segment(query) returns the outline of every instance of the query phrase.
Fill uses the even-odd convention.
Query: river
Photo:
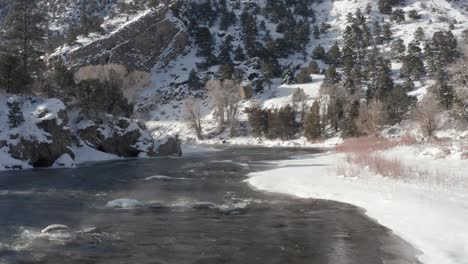
[[[0,263],[153,263],[182,263],[299,263],[330,264],[353,263],[359,264],[402,263],[417,263],[414,249],[386,228],[365,216],[362,210],[351,205],[324,200],[302,199],[255,191],[244,182],[249,172],[265,170],[273,166],[269,161],[289,158],[320,152],[313,150],[252,148],[227,148],[221,151],[195,153],[179,158],[137,159],[85,164],[73,169],[36,170],[7,172],[0,173]],[[109,207],[109,201],[123,202],[122,198],[138,200],[141,205],[131,208],[121,208]],[[41,233],[42,229],[52,224],[68,225],[69,230],[50,233]]]

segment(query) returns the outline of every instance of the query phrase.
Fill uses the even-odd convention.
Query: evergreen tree
[[[245,8],[241,15],[241,21],[243,33],[243,36],[244,44],[248,54],[253,57],[256,53],[257,44],[256,40],[258,35],[258,31],[256,17],[250,12],[246,9]]]
[[[325,50],[322,45],[319,45],[315,47],[312,54],[312,58],[316,60],[324,60],[326,58],[326,54]]]
[[[232,45],[233,37],[230,35],[228,35],[223,43],[220,48],[220,52],[218,58],[219,62],[229,64],[227,63],[232,63],[231,54],[233,48]]]
[[[377,37],[381,36],[382,32],[382,29],[378,20],[376,20],[375,22],[374,20],[373,27],[373,34],[376,38]]]
[[[342,127],[343,136],[346,137],[354,137],[359,136],[359,130],[356,124],[356,122],[359,116],[359,111],[360,105],[359,101],[354,101],[348,106],[349,110],[347,111],[346,112]]]
[[[383,36],[384,40],[388,41],[392,40],[393,33],[392,33],[390,24],[386,23],[385,25],[384,23],[383,30]]]
[[[401,0],[379,0],[378,2],[378,6],[379,10],[382,14],[386,14],[390,15],[392,12],[393,6],[394,6],[400,3]]]
[[[405,92],[409,92],[414,90],[415,89],[415,85],[413,81],[411,79],[407,79],[403,84],[403,88]]]
[[[283,73],[283,78],[282,83],[285,84],[291,84],[293,83],[295,78],[294,79],[294,74],[290,68],[286,69]]]
[[[312,106],[306,116],[304,122],[304,136],[310,141],[319,139],[322,135],[322,128],[320,112],[320,105],[318,101],[314,101],[313,105]]]
[[[21,125],[25,121],[24,118],[22,110],[20,104],[17,100],[12,100],[10,99],[7,103],[8,109],[9,107],[8,118],[8,123],[10,128],[12,129],[17,127]]]
[[[452,106],[455,98],[453,85],[452,86],[448,84],[448,80],[449,76],[448,75],[444,70],[440,70],[437,74],[436,78],[436,82],[434,86],[435,90],[440,102],[446,109],[450,109]]]
[[[423,28],[419,27],[418,27],[414,34],[414,40],[417,42],[424,42],[426,38],[425,33]]]
[[[401,24],[404,20],[405,22],[405,14],[403,10],[402,9],[398,9],[394,11],[393,11],[391,16],[390,19],[390,20],[395,22],[399,24]]]
[[[337,42],[334,43],[334,44],[327,53],[326,56],[326,60],[328,64],[337,66],[340,65],[342,55],[339,47]]]
[[[202,81],[198,75],[198,73],[195,68],[190,71],[189,77],[187,81],[187,86],[188,84],[189,89],[193,90],[197,90],[203,87]]]
[[[11,55],[19,57],[21,66],[24,76],[30,76],[35,77],[39,75],[40,66],[39,63],[39,58],[43,53],[45,46],[45,41],[46,33],[44,27],[46,22],[45,17],[41,12],[42,9],[38,7],[38,1],[34,0],[15,0],[11,9],[6,18],[4,24],[5,32],[4,39],[6,41],[2,43]]]
[[[309,72],[312,74],[318,74],[320,73],[320,69],[317,62],[314,60],[313,60],[309,63],[308,68]]]
[[[319,26],[316,24],[314,24],[313,29],[314,38],[318,40],[319,38],[320,40],[320,34],[321,34]]]
[[[264,110],[257,106],[252,107],[248,108],[244,111],[248,114],[248,120],[251,127],[251,134],[256,137],[261,137],[267,135],[268,129],[268,112]]]
[[[400,85],[396,85],[390,92],[386,94],[383,101],[385,112],[387,116],[387,120],[388,124],[393,125],[402,121],[407,113],[412,101],[405,91],[405,89]]]
[[[241,62],[245,61],[246,58],[243,50],[241,46],[240,45],[235,49],[234,54],[234,60],[237,61]]]
[[[213,40],[211,32],[209,28],[205,27],[198,27],[196,31],[196,35],[195,39],[197,44],[199,48],[198,55],[206,58],[210,58],[214,55],[212,54],[213,46]]]
[[[341,75],[336,71],[336,67],[333,65],[331,65],[327,70],[325,75],[324,84],[329,85],[334,85],[340,82],[341,80]]]
[[[406,49],[406,47],[403,40],[399,38],[395,40],[394,40],[391,45],[391,54],[393,59],[400,60],[404,57]]]
[[[224,64],[220,66],[219,70],[219,74],[220,80],[231,80],[233,76],[234,72],[234,66],[231,64]]]
[[[21,92],[21,88],[29,81],[29,77],[25,75],[25,73],[22,69],[21,61],[20,61],[19,57],[12,55],[5,55],[0,55],[0,87],[5,89],[7,93],[14,93],[16,94]]]
[[[408,46],[408,54],[403,57],[403,63],[402,67],[400,71],[402,77],[410,78],[414,80],[418,80],[426,74],[425,67],[423,62],[421,58],[422,58],[421,50],[418,46],[411,42]]]
[[[310,73],[308,68],[302,68],[299,72],[297,76],[296,77],[296,83],[302,84],[311,82],[312,80],[310,76],[311,73]]]
[[[394,85],[393,80],[391,76],[391,61],[387,60],[380,56],[377,56],[375,60],[369,67],[369,81],[367,93],[367,97],[368,101],[375,98],[380,100],[393,89]]]

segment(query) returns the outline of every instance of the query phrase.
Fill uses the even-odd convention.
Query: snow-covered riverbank
[[[460,193],[415,183],[406,183],[393,179],[372,175],[364,175],[357,177],[336,176],[335,167],[342,159],[341,154],[329,153],[309,156],[298,159],[278,162],[278,168],[268,171],[252,173],[247,182],[259,190],[288,194],[304,198],[328,199],[352,204],[364,208],[369,216],[385,226],[391,229],[398,235],[412,244],[422,252],[420,259],[424,264],[457,264],[466,263],[468,255],[468,201],[466,193]]]

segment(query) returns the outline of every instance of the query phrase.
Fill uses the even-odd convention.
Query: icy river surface
[[[7,263],[153,263],[183,264],[188,263],[269,263],[297,263],[330,264],[353,263],[359,264],[408,263],[418,263],[413,248],[384,227],[365,216],[361,209],[346,204],[323,200],[301,199],[256,191],[244,182],[249,172],[265,170],[273,166],[268,161],[315,153],[320,150],[269,149],[259,148],[229,148],[221,151],[190,154],[182,158],[169,158],[122,160],[102,163],[86,164],[74,169],[37,170],[0,173],[0,264]],[[53,224],[68,226],[46,232],[40,231]]]

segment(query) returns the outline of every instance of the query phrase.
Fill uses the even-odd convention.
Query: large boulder
[[[68,124],[68,116],[63,103],[57,99],[49,99],[18,97],[12,97],[7,100],[9,106],[13,105],[13,102],[21,107],[13,111],[16,111],[16,115],[25,117],[19,122],[11,125],[2,132],[4,140],[1,145],[6,146],[11,157],[18,160],[27,161],[32,167],[48,167],[54,165],[55,161],[65,154],[69,155],[73,159],[74,155],[70,148],[72,141],[72,134]],[[13,110],[10,107],[9,113]]]
[[[160,145],[158,148],[158,155],[163,156],[178,156],[178,157],[182,156],[182,151],[180,143],[180,140],[176,137],[177,138],[170,137],[165,143]]]
[[[143,157],[141,156],[151,157],[156,155],[154,145],[154,141],[144,125],[144,124],[136,120],[125,118],[117,118],[110,116],[105,116],[102,120],[96,121],[81,121],[78,125],[78,134],[85,144],[100,151],[117,155],[123,157]]]
[[[55,55],[51,60],[64,60],[71,66],[75,68],[85,65],[94,64],[105,64],[110,63],[123,64],[132,70],[138,70],[149,71],[156,65],[160,67],[164,67],[177,56],[185,51],[190,44],[189,37],[183,23],[174,17],[169,10],[165,8],[152,10],[135,21],[126,25],[116,32],[106,37],[104,37],[82,47],[71,49],[65,53]]]

